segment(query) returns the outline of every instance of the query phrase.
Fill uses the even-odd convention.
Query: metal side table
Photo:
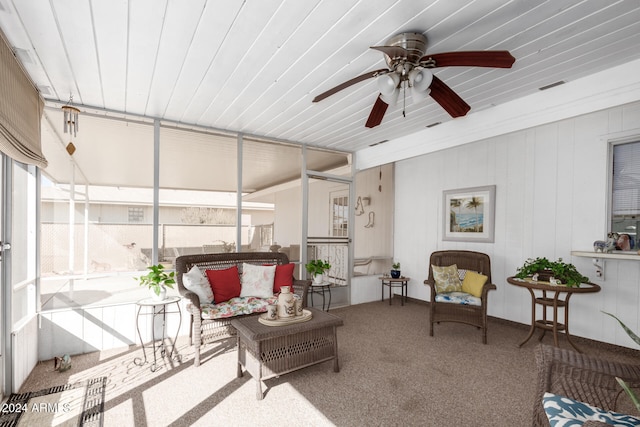
[[[331,302],[331,282],[325,282],[317,283],[314,280],[309,288],[309,292],[311,300],[311,306],[314,307],[313,298],[313,294],[318,294],[322,296],[323,300],[322,309],[325,310],[326,294],[328,294],[328,304],[326,304],[326,311],[329,311],[330,306]]]
[[[158,364],[157,352],[160,351],[160,358],[167,357],[172,360],[178,335],[182,320],[182,313],[179,305],[180,297],[176,296],[172,296],[160,301],[149,298],[143,299],[137,302],[138,308],[136,319],[136,327],[143,351],[144,358],[138,357],[134,359],[134,363],[139,366],[142,366],[148,362],[146,351],[147,348],[152,349],[153,353],[153,362],[150,369],[153,372],[159,369]],[[168,345],[165,345],[165,340],[170,338],[166,336],[167,314],[172,314],[176,312],[179,316],[179,322],[175,337],[172,344],[170,342],[170,351],[167,350]],[[140,329],[140,322],[141,316],[151,316],[151,325],[152,339],[151,343],[144,343]],[[155,332],[155,321],[156,317],[162,319],[162,336],[156,339]],[[175,303],[175,309],[169,311],[169,307]],[[146,307],[147,312],[142,313],[142,309]],[[180,356],[176,355],[176,360],[180,361]]]
[[[382,297],[382,301],[384,301],[384,287],[387,286],[389,287],[389,305],[392,305],[392,287],[400,287],[401,291],[401,305],[403,305],[407,298],[408,290],[408,282],[410,278],[402,276],[398,278],[394,278],[387,276],[378,277],[381,281]]]

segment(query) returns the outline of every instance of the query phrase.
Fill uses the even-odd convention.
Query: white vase
[[[290,291],[290,287],[286,286],[283,286],[280,293],[278,297],[277,306],[277,312],[279,318],[287,318],[295,316],[295,305],[293,295]]]
[[[314,276],[313,279],[316,284],[322,284],[324,280],[324,275],[322,274],[318,274]]]
[[[167,288],[163,285],[160,286],[160,292],[158,296],[153,289],[150,289],[152,299],[155,301],[162,301],[166,299],[167,292]]]

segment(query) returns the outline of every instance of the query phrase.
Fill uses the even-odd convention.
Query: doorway
[[[308,172],[308,195],[306,252],[307,260],[320,259],[328,262],[331,266],[324,279],[331,285],[331,307],[350,305],[350,271],[352,248],[352,230],[353,214],[350,208],[350,197],[352,182],[350,178],[341,176],[333,176]]]

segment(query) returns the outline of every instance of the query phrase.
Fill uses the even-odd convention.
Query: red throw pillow
[[[214,295],[214,302],[217,304],[228,300],[235,297],[239,297],[241,292],[241,285],[239,275],[239,271],[237,266],[234,266],[227,269],[221,270],[205,270],[206,274]]]
[[[275,295],[280,292],[282,286],[289,286],[293,292],[293,272],[296,265],[292,263],[288,263],[290,264],[276,265],[273,291]]]

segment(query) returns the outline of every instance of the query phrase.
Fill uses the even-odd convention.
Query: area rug
[[[0,416],[0,427],[19,426],[102,426],[105,390],[107,378],[103,377],[54,387],[38,391],[16,394],[11,394],[6,402],[2,404],[2,412]]]

